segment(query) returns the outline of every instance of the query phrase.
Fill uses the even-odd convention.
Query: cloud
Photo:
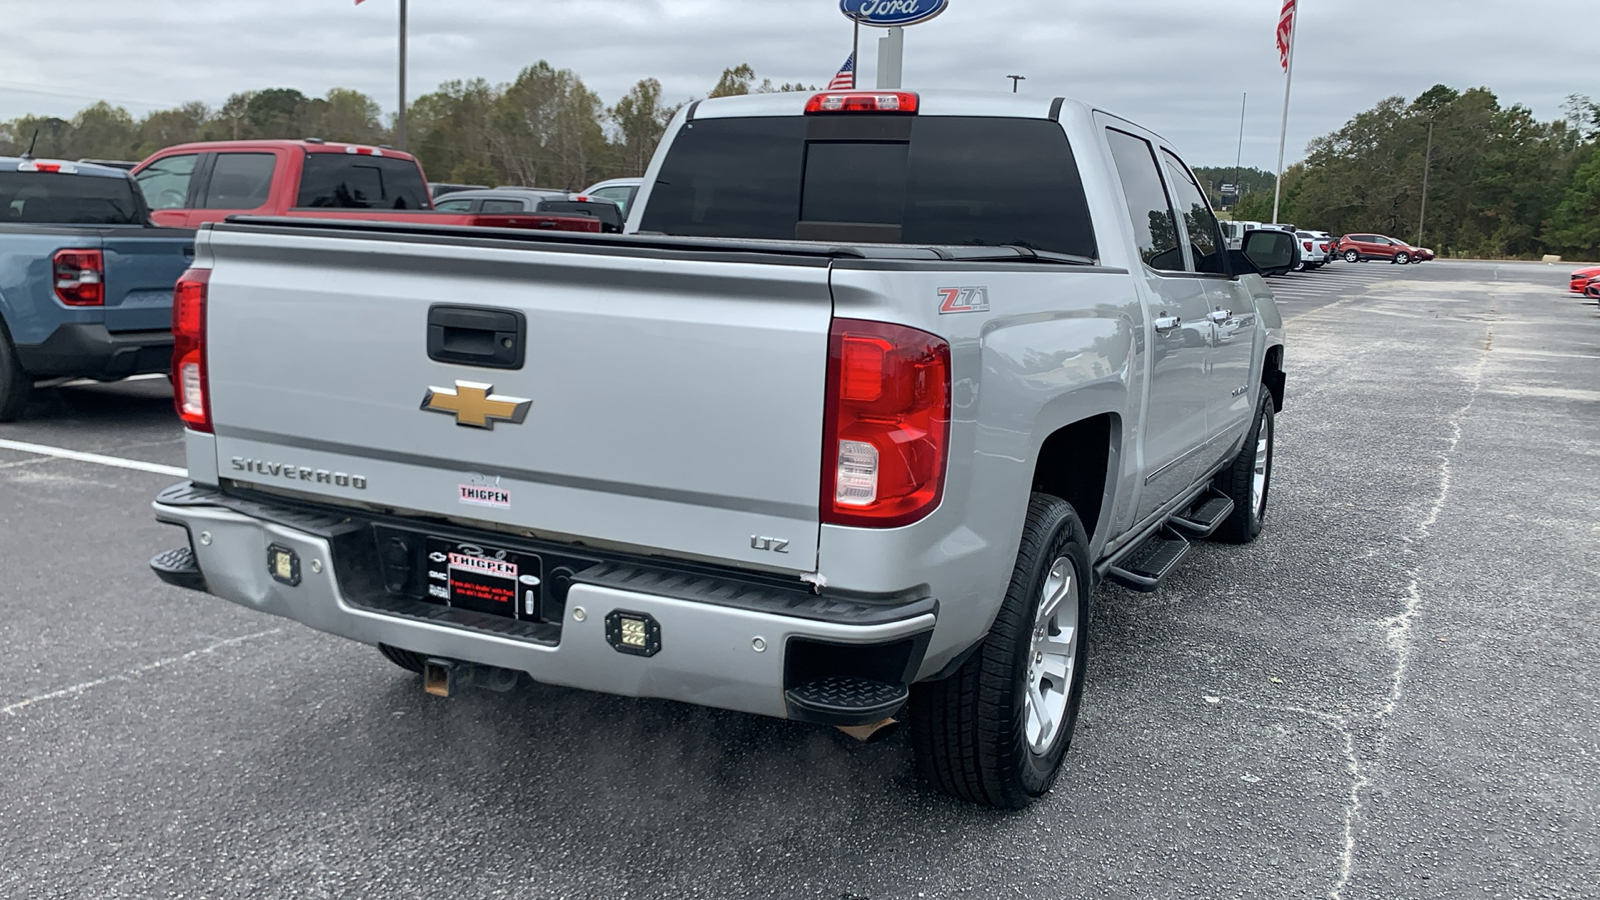
[[[1273,43],[1278,0],[953,0],[944,16],[907,30],[906,82],[909,87],[1007,90],[1006,74],[1024,74],[1023,92],[1079,97],[1168,135],[1196,165],[1232,163],[1237,148],[1241,94],[1249,92],[1244,153],[1246,165],[1275,166],[1284,84]],[[31,112],[68,115],[102,96],[139,114],[193,100],[219,105],[232,92],[279,85],[319,96],[333,86],[369,92],[392,112],[396,96],[396,0],[208,0],[76,0],[69,15],[12,18],[0,67],[0,120]],[[540,58],[575,71],[609,103],[644,76],[658,78],[672,101],[705,95],[723,68],[745,62],[772,81],[824,84],[850,51],[851,27],[830,0],[411,0],[410,91],[413,98],[447,80],[480,77],[503,83]],[[1391,94],[1414,96],[1436,83],[1491,87],[1505,102],[1529,105],[1541,118],[1555,118],[1566,95],[1600,86],[1600,57],[1591,47],[1600,26],[1600,4],[1570,0],[1523,0],[1514,6],[1485,0],[1393,0],[1354,14],[1350,5],[1304,2],[1289,127],[1289,158],[1298,158],[1306,143]],[[863,28],[863,77],[874,77],[876,30]]]

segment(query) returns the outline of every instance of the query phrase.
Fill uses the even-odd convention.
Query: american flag
[[[827,90],[853,90],[855,86],[855,56],[853,52],[847,59],[841,68],[828,85]]]
[[[1296,0],[1285,0],[1281,11],[1276,33],[1277,45],[1280,55],[1280,64],[1287,71],[1290,64],[1296,12]]]

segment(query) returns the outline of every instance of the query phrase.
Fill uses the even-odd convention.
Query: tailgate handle
[[[521,312],[499,309],[476,307],[436,305],[429,308],[427,339],[429,359],[443,363],[501,369],[521,369],[525,361],[526,319]]]

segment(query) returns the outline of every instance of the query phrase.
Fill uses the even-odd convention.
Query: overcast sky
[[[1024,92],[1077,97],[1128,117],[1173,139],[1195,165],[1232,165],[1237,149],[1241,94],[1249,92],[1243,162],[1268,169],[1274,167],[1284,86],[1273,37],[1280,0],[952,0],[946,14],[906,31],[906,87],[1009,90],[1008,74],[1025,74]],[[180,0],[0,0],[6,35],[0,55],[0,121],[31,112],[66,116],[102,97],[139,114],[193,100],[219,106],[233,91],[290,86],[317,97],[333,86],[368,91],[391,113],[395,106],[396,0]],[[706,94],[724,67],[748,61],[762,78],[824,84],[849,53],[851,29],[834,0],[411,0],[410,94],[414,97],[449,79],[479,77],[502,83],[539,58],[575,71],[610,104],[642,77],[656,77],[674,103]],[[1493,88],[1504,103],[1525,103],[1542,119],[1557,118],[1563,98],[1576,91],[1600,97],[1600,0],[1370,0],[1361,3],[1303,0],[1288,139],[1291,162],[1307,144],[1388,95],[1415,96],[1435,83]],[[863,85],[873,84],[876,30],[863,28]]]

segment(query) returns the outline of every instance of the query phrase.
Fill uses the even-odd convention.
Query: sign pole
[[[879,40],[879,50],[877,80],[877,88],[881,90],[899,89],[902,85],[904,46],[904,28],[900,26],[887,27],[887,35]]]

